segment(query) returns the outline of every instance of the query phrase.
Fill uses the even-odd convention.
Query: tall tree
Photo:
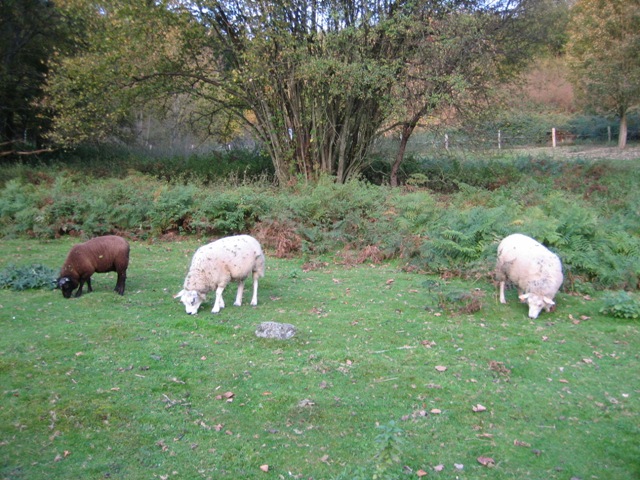
[[[62,50],[67,38],[63,19],[51,1],[43,0],[0,0],[0,141],[2,154],[7,154],[13,152],[12,143],[17,141],[37,144],[47,126],[40,101],[48,69],[46,63],[56,50]]]
[[[591,108],[601,113],[618,115],[619,120],[618,148],[625,148],[627,140],[627,115],[630,110],[640,104],[640,0],[578,0],[572,10],[567,51],[573,81],[579,98],[587,108]]]
[[[402,13],[402,3],[357,1],[280,0],[267,3],[251,0],[239,1],[196,1],[195,15],[206,28],[208,41],[207,56],[203,58],[201,45],[193,52],[190,64],[199,66],[192,74],[195,78],[206,72],[206,79],[218,84],[225,92],[223,99],[236,107],[269,151],[279,180],[286,181],[297,174],[309,179],[321,174],[332,174],[341,182],[359,173],[368,148],[387,115],[391,88],[401,67],[398,53],[404,46],[400,38],[390,28],[391,19]],[[251,116],[243,114],[248,110]]]
[[[328,173],[342,182],[360,172],[369,147],[397,109],[403,110],[409,99],[403,92],[415,92],[417,112],[410,112],[414,129],[418,119],[457,98],[470,97],[478,83],[485,85],[508,56],[528,41],[521,33],[507,48],[500,43],[509,24],[522,25],[532,7],[545,0],[523,0],[491,3],[490,8],[485,0],[272,0],[205,0],[150,2],[146,0],[116,0],[102,4],[94,0],[64,0],[83,3],[94,9],[93,21],[100,25],[86,54],[60,62],[50,86],[57,112],[56,123],[62,140],[69,141],[100,132],[114,134],[119,120],[124,120],[134,94],[157,95],[168,92],[200,97],[199,105],[207,106],[212,115],[220,111],[234,114],[252,129],[270,154],[279,180],[284,183],[297,175],[309,180]]]
[[[566,5],[563,1],[549,0],[526,0],[518,2],[494,2],[490,4],[469,2],[423,2],[423,21],[412,23],[410,43],[415,47],[406,50],[405,67],[395,87],[396,106],[388,130],[399,130],[400,142],[391,170],[390,182],[393,187],[398,184],[398,172],[404,157],[405,150],[412,134],[419,125],[425,126],[424,118],[437,118],[437,124],[447,123],[447,118],[463,121],[488,108],[494,91],[499,84],[514,78],[542,47],[556,49],[559,39],[551,33],[560,29]]]

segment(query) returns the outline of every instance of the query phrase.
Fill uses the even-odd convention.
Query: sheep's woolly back
[[[535,240],[523,234],[514,234],[503,239],[498,248],[498,256],[496,268],[496,279],[502,282],[509,280],[514,283],[521,292],[535,294],[553,299],[563,282],[562,264],[559,257]]]
[[[194,290],[204,294],[220,286],[224,286],[233,281],[244,280],[255,272],[260,277],[264,277],[265,265],[265,258],[259,242],[249,235],[239,235],[223,238],[201,247],[194,254],[189,271],[184,281],[184,290]]]

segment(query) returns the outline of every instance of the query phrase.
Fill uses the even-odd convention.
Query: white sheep
[[[245,279],[251,274],[253,279],[253,294],[251,302],[252,307],[257,305],[258,279],[264,276],[265,266],[265,258],[260,243],[253,237],[246,235],[238,235],[223,238],[203,246],[198,249],[193,256],[189,271],[185,279],[183,289],[173,298],[179,298],[184,305],[188,314],[196,314],[202,302],[206,300],[206,294],[213,290],[217,291],[212,313],[217,313],[225,306],[222,294],[228,282],[234,281],[238,283],[238,289],[234,305],[241,306]]]
[[[500,303],[506,303],[504,292],[505,282],[508,280],[514,283],[518,289],[519,299],[529,305],[529,318],[536,319],[543,307],[548,313],[555,304],[554,298],[563,281],[562,265],[559,257],[537,241],[523,234],[512,234],[503,239],[498,247],[497,254],[496,278],[500,283]]]

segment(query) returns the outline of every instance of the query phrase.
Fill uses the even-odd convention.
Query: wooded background
[[[253,147],[268,151],[277,179],[283,183],[298,175],[310,181],[328,173],[341,183],[359,174],[370,159],[371,150],[380,139],[398,139],[390,156],[390,184],[397,185],[397,173],[414,132],[443,145],[468,143],[498,146],[513,144],[549,142],[551,127],[571,131],[577,138],[603,135],[578,131],[584,114],[615,121],[614,137],[623,148],[640,94],[640,3],[636,0],[527,0],[488,2],[479,0],[353,1],[278,0],[273,2],[196,0],[119,0],[106,2],[83,0],[1,0],[0,5],[0,153],[4,157],[89,144],[126,145],[191,153],[213,148]]]

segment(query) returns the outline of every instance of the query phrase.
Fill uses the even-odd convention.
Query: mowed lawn
[[[212,316],[210,297],[197,316],[188,316],[174,296],[180,289],[193,252],[205,239],[171,242],[133,242],[125,296],[114,294],[115,273],[94,275],[93,293],[66,300],[57,290],[0,291],[0,479],[199,479],[325,479],[388,478],[626,480],[640,477],[640,336],[638,320],[623,320],[600,315],[603,293],[586,296],[559,293],[556,310],[531,321],[513,289],[507,292],[508,305],[499,305],[491,278],[474,281],[449,280],[403,271],[401,263],[342,265],[329,255],[323,258],[275,259],[267,252],[267,272],[260,285],[258,307],[250,307],[250,281],[243,307],[234,307],[235,284],[225,292],[226,309]],[[40,263],[58,270],[75,239],[46,240],[0,240],[0,267]],[[297,335],[288,341],[256,338],[255,329],[264,320],[296,325]]]

